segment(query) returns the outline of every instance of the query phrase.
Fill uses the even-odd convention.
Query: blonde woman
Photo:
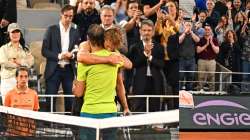
[[[179,90],[179,84],[178,86],[179,79],[178,75],[179,75],[178,71],[179,73],[178,50],[178,37],[177,33],[179,28],[179,23],[177,22],[178,16],[176,3],[171,1],[166,3],[167,10],[165,12],[160,9],[158,10],[157,15],[157,20],[155,26],[155,35],[160,37],[160,42],[161,44],[164,48],[164,55],[165,53],[164,60],[164,67],[163,71],[164,71],[167,82],[171,88],[172,89],[170,92],[172,95],[173,93],[177,95]],[[168,109],[173,109],[178,108],[178,101],[176,100],[168,100]]]
[[[177,14],[177,8],[175,3],[171,1],[171,2],[166,3],[166,5],[168,8],[168,13],[164,13],[159,9],[157,13],[157,20],[155,26],[155,34],[160,36],[161,45],[165,46],[164,47],[165,53],[165,60],[169,60],[167,49],[167,47],[168,37],[177,33],[178,31],[178,23],[176,21],[178,17]]]

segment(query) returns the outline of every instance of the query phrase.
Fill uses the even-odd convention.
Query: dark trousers
[[[126,93],[133,92],[131,91],[130,90],[130,89],[133,83],[133,70],[124,70],[124,84],[126,92]]]
[[[58,93],[59,88],[60,84],[62,84],[62,88],[64,93],[64,95],[72,95],[72,88],[74,77],[73,70],[70,65],[66,65],[65,68],[60,68],[58,65],[53,75],[48,79],[46,79],[46,92],[44,92],[48,95],[57,95]],[[72,107],[72,98],[70,97],[65,97],[64,100],[65,111],[68,112],[70,112]],[[48,111],[50,111],[50,98],[47,98],[47,104],[49,108],[48,107]],[[53,105],[53,111],[55,111],[55,99],[57,98],[54,98]]]
[[[179,61],[177,60],[167,60],[169,61],[165,61],[164,71],[169,89],[167,94],[170,95],[178,95],[179,93]],[[177,98],[173,98],[175,99],[170,99],[166,101],[168,106],[168,109],[177,109],[179,106],[179,99]]]
[[[152,77],[147,77],[147,79],[144,91],[136,93],[136,95],[158,95],[160,94],[159,91],[155,91],[154,85]],[[146,98],[136,98],[132,100],[134,101],[133,107],[134,105],[134,111],[139,112],[146,112]],[[149,112],[161,111],[160,110],[160,98],[149,98]]]
[[[180,59],[179,64],[179,70],[182,71],[195,71],[196,69],[195,58],[190,58],[192,59]],[[189,72],[185,73],[184,72],[180,72],[179,75],[180,81],[193,81],[194,79],[195,74],[193,72]],[[191,82],[185,82],[187,83],[180,82],[179,85],[180,85],[180,89],[183,87],[181,86],[186,86],[186,90],[193,90],[193,83]]]

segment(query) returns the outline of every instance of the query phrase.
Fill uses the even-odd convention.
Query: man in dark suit
[[[7,32],[7,26],[11,23],[16,22],[17,18],[17,11],[16,4],[16,0],[0,0],[0,47],[6,43],[8,42],[5,42],[5,36],[6,38],[5,32]]]
[[[72,95],[72,84],[76,73],[75,62],[75,56],[72,51],[75,45],[78,45],[80,36],[79,38],[78,30],[72,25],[73,11],[73,6],[67,5],[62,8],[61,13],[61,18],[59,24],[48,27],[43,40],[42,51],[42,55],[47,59],[46,64],[45,72],[46,88],[46,94],[57,94],[60,84],[62,84],[64,94]],[[65,98],[65,111],[70,111],[72,104],[71,98]]]
[[[133,92],[137,95],[159,95],[163,94],[164,83],[163,76],[163,72],[162,70],[164,66],[164,50],[162,46],[156,42],[154,42],[152,38],[154,34],[154,25],[152,21],[150,20],[143,20],[141,23],[140,33],[141,39],[141,41],[133,45],[129,53],[129,57],[132,61],[135,72],[133,86]],[[137,111],[142,112],[146,111],[146,104],[145,99],[136,99],[133,105],[134,105],[134,111]],[[160,99],[158,98],[152,98],[154,99],[150,99],[149,106],[149,111],[159,111],[160,107]]]

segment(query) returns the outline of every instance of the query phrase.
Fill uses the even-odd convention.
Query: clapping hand
[[[226,4],[226,5],[228,9],[228,10],[232,10],[232,2],[230,1],[229,0]]]

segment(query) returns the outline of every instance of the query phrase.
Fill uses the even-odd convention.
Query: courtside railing
[[[128,97],[129,99],[134,98],[146,98],[146,102],[145,107],[146,105],[146,112],[130,112],[133,113],[149,113],[149,105],[150,107],[149,101],[151,98],[155,98],[170,99],[179,98],[179,96],[177,95],[128,95]],[[50,98],[50,112],[53,113],[60,113],[58,114],[64,113],[62,114],[67,113],[71,113],[69,112],[54,112],[53,110],[54,106],[54,102],[55,98],[61,98],[65,97],[72,98],[76,97],[73,95],[40,95],[42,94],[38,95],[40,99],[41,98]]]
[[[197,91],[195,87],[196,87],[198,83],[201,83],[206,84],[211,83],[215,85],[215,91],[210,91],[213,92],[220,93],[224,93],[228,91],[230,85],[234,84],[239,86],[239,88],[243,88],[241,90],[242,93],[245,93],[250,92],[250,80],[243,79],[243,77],[249,77],[250,75],[250,73],[237,72],[233,72],[217,62],[216,65],[216,70],[215,72],[201,71],[179,71],[179,73],[193,73],[194,77],[193,81],[192,81],[185,79],[180,79],[179,82],[181,86],[180,85],[180,89],[182,85],[185,85],[185,83],[191,83],[194,85],[193,88],[193,92],[195,93],[199,93],[199,91]],[[198,75],[202,73],[203,74],[214,74],[215,78],[215,81],[209,82],[205,80],[206,81],[199,81],[198,79]],[[203,90],[202,92],[204,92]]]

